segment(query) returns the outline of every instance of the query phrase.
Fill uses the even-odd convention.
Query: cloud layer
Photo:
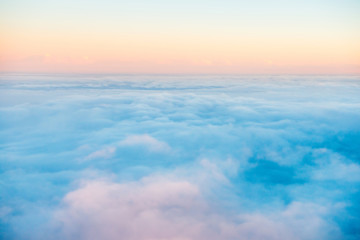
[[[1,75],[0,80],[0,126],[1,184],[0,230],[2,239],[64,239],[289,239],[357,239],[360,235],[359,189],[360,185],[360,124],[360,80],[354,76],[240,76],[209,76],[43,75]]]
[[[339,236],[337,228],[324,221],[321,217],[326,214],[327,208],[309,203],[292,203],[283,210],[278,212],[272,213],[267,216],[259,213],[253,214],[222,214],[203,199],[197,186],[185,181],[174,181],[166,179],[147,178],[137,182],[122,184],[100,181],[85,182],[81,188],[66,195],[64,199],[64,207],[55,213],[55,220],[60,230],[60,236],[53,236],[62,239],[166,239],[272,239],[317,239],[331,236],[328,231]],[[305,228],[298,229],[299,226],[304,226]]]

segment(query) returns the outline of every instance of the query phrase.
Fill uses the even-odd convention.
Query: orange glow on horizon
[[[91,27],[90,23],[84,22],[81,28],[67,20],[66,24],[40,22],[15,24],[15,19],[13,24],[4,22],[1,27],[0,34],[3,36],[0,41],[0,72],[74,72],[151,73],[269,73],[310,74],[314,73],[345,74],[360,74],[360,33],[338,27],[337,32],[333,32],[334,27],[330,26],[307,28],[298,23],[279,25],[273,28],[259,25],[259,23],[244,23],[224,25],[219,24],[211,25],[196,25],[189,22],[184,25],[174,22],[174,27],[169,23],[121,22],[117,25],[104,24]],[[307,23],[309,27],[313,23]]]

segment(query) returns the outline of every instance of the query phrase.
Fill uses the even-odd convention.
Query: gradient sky
[[[175,1],[155,0],[151,1],[139,0],[126,1],[104,0],[100,1],[90,0],[1,0],[0,5],[0,72],[24,72],[143,73],[262,73],[349,74],[360,73],[360,0],[304,0],[300,1],[274,0],[237,1],[233,0],[189,0]]]

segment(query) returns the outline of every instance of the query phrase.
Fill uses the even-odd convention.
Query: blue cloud
[[[360,80],[353,76],[222,76],[108,75],[4,75],[0,75],[0,189],[0,225],[1,238],[8,239],[80,239],[176,239],[303,239],[356,239],[360,237],[359,224],[360,151],[358,147],[360,140]]]

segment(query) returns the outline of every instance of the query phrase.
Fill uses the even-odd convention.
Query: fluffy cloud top
[[[159,152],[166,152],[170,150],[170,148],[167,144],[167,143],[160,141],[147,134],[142,134],[144,135],[132,135],[127,137],[118,144],[121,146],[143,146],[147,147],[150,151]]]
[[[0,75],[0,239],[131,239],[252,239],[341,239],[354,240],[360,238],[360,169],[360,79],[356,76],[156,76],[98,75]]]
[[[137,182],[119,184],[103,181],[92,181],[84,183],[78,190],[68,193],[63,200],[63,207],[55,213],[54,219],[57,225],[60,235],[51,235],[55,238],[62,239],[135,239],[240,239],[316,239],[330,236],[327,231],[331,230],[334,234],[338,233],[336,227],[330,226],[321,218],[326,208],[312,204],[294,202],[282,211],[265,216],[260,214],[224,214],[212,206],[203,199],[197,186],[187,181],[173,181],[166,179],[159,179],[150,177]],[[306,228],[298,229],[298,225]],[[322,234],[319,230],[325,230]]]

